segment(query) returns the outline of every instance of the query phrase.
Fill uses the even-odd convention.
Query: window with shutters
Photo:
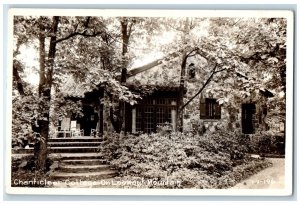
[[[221,119],[221,107],[217,101],[216,99],[212,98],[205,98],[200,100],[200,118],[203,119]]]

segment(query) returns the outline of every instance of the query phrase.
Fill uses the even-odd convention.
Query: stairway
[[[48,144],[50,154],[51,153],[88,153],[93,152],[91,153],[99,152],[99,149],[101,145],[101,139],[99,138],[83,137],[79,137],[81,138],[53,138],[49,139]]]
[[[98,152],[101,145],[101,139],[99,138],[83,137],[79,137],[81,138],[50,138],[48,141],[48,145],[49,153],[81,153]],[[13,154],[33,154],[33,146],[29,146],[26,148],[13,148],[12,151]]]
[[[50,139],[48,143],[50,152],[51,152],[50,157],[54,162],[52,166],[52,169],[49,174],[50,181],[58,181],[63,182],[57,186],[62,187],[68,187],[72,181],[72,187],[85,187],[86,185],[81,183],[87,181],[95,183],[96,181],[103,180],[111,179],[117,175],[117,171],[103,159],[103,156],[99,153],[99,149],[101,145],[101,142],[99,138],[92,138],[84,137],[80,138],[60,138]]]
[[[59,182],[48,187],[60,188],[58,187],[87,187],[87,185],[81,182],[93,182],[93,185],[97,185],[98,187],[102,187],[102,185],[96,182],[103,180],[112,180],[118,173],[108,162],[104,160],[103,156],[100,152],[100,148],[102,143],[100,138],[82,137],[78,138],[53,138],[49,139],[48,144],[49,157],[53,162],[50,168],[51,170],[48,172],[49,180],[53,182]],[[21,149],[17,150],[17,154],[13,149],[13,155],[33,155],[33,148],[30,149]]]

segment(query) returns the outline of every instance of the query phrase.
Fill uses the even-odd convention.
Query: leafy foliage
[[[14,99],[13,106],[13,142],[19,145],[33,135],[32,125],[36,118],[49,117],[54,121],[71,110],[80,115],[80,103],[66,102],[65,94],[72,91],[65,87],[66,78],[70,77],[75,81],[72,83],[86,91],[103,88],[107,97],[100,102],[120,112],[110,112],[112,121],[122,122],[121,102],[127,102],[133,105],[140,96],[134,93],[120,81],[123,71],[130,67],[139,57],[144,57],[153,51],[167,56],[145,81],[145,72],[134,80],[134,84],[144,92],[153,91],[143,84],[153,83],[156,85],[177,86],[180,81],[178,77],[183,77],[188,88],[185,102],[203,91],[198,89],[206,85],[205,94],[214,95],[225,108],[236,109],[244,98],[259,100],[257,89],[265,88],[281,94],[274,97],[268,105],[272,111],[270,117],[281,111],[280,117],[282,121],[285,110],[285,86],[286,20],[278,18],[261,19],[239,18],[147,18],[121,17],[117,18],[105,17],[51,17],[17,16],[14,19],[14,72],[14,89],[18,90],[21,96]],[[176,133],[170,134],[165,130],[166,135],[152,134],[150,138],[146,135],[140,135],[141,141],[148,142],[143,144],[134,136],[122,138],[115,136],[118,143],[110,146],[117,151],[113,154],[121,163],[134,157],[134,164],[119,163],[129,168],[129,172],[144,172],[146,177],[152,175],[152,170],[159,169],[166,175],[173,175],[177,169],[192,169],[197,176],[198,170],[208,175],[212,174],[221,175],[245,159],[244,146],[238,146],[234,133],[226,137],[222,133],[218,136],[205,134],[202,138],[198,133],[203,132],[193,126],[193,138],[188,132],[183,134]],[[40,66],[38,70],[40,74],[39,93],[28,92],[28,84],[21,81],[26,75],[26,62],[22,61],[19,49],[21,45],[34,47],[39,54]],[[185,76],[180,76],[180,71],[191,63],[195,64],[196,79],[188,82]],[[129,155],[126,149],[132,149],[136,155],[147,156],[152,163],[147,169],[137,163],[143,163],[144,158]],[[187,108],[187,113],[196,113],[198,103],[196,98]],[[160,145],[154,158],[150,153],[155,152],[153,146],[145,147],[154,144]],[[160,158],[158,153],[168,153],[169,158]],[[48,138],[48,129],[44,129],[43,138]],[[197,126],[197,119],[188,118],[193,124]],[[162,165],[153,164],[157,160],[162,161]],[[275,125],[277,121],[272,118],[271,123]],[[22,94],[21,83],[26,91]],[[138,148],[132,147],[132,143],[136,143]],[[43,44],[50,47],[43,50]],[[49,127],[49,123],[44,123],[45,127]],[[222,147],[221,142],[229,147]],[[180,161],[172,162],[173,158]],[[204,81],[208,79],[207,86]],[[193,147],[195,143],[200,146]]]
[[[121,136],[116,134],[108,138],[101,151],[105,153],[104,156],[108,157],[108,160],[120,170],[122,178],[128,179],[135,178],[142,178],[146,180],[177,180],[181,181],[181,185],[176,184],[168,185],[158,185],[158,187],[167,188],[180,188],[187,187],[210,188],[224,188],[232,185],[242,178],[252,173],[257,170],[247,163],[260,167],[264,167],[268,164],[260,161],[254,162],[251,161],[247,153],[248,147],[240,143],[237,137],[230,133],[219,133],[200,136],[189,133],[176,133],[166,132],[166,128],[160,133]],[[235,178],[236,173],[244,176]],[[247,167],[248,171],[243,168]],[[243,172],[250,172],[246,174]]]
[[[275,133],[271,131],[261,131],[263,132],[256,133],[253,137],[250,144],[251,147],[253,152],[259,154],[263,156],[266,155],[284,155],[285,153],[285,135],[282,133],[275,132]]]
[[[12,126],[12,145],[16,147],[24,147],[29,144],[29,143],[34,144],[39,140],[36,135],[34,130],[33,129],[34,124],[36,123],[37,118],[37,110],[39,110],[40,109],[37,102],[38,101],[38,97],[34,95],[22,97],[23,96],[16,95],[13,99],[12,104],[14,109],[12,109],[12,117],[13,121]]]
[[[46,184],[42,183],[47,179],[47,176],[43,173],[38,170],[37,171],[36,163],[34,157],[28,156],[20,158],[12,158],[12,165],[11,169],[12,173],[11,182],[12,187],[45,187]],[[53,162],[52,160],[48,159],[46,161],[46,171],[50,171],[50,167]]]

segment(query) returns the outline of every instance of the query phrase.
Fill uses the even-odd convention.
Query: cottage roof
[[[71,76],[70,76],[64,80],[62,84],[61,91],[64,96],[69,97],[77,97],[81,98],[85,96],[86,93],[91,92],[98,88],[95,86],[91,86],[93,85],[89,83],[82,83],[76,82],[76,80]]]
[[[181,62],[182,60],[180,56],[171,55],[164,59],[159,59],[151,62],[143,66],[131,69],[129,69],[127,76],[126,86],[130,89],[136,91],[153,91],[157,90],[162,91],[177,92],[179,89],[180,76],[181,68]],[[62,91],[65,96],[74,97],[84,97],[86,93],[92,92],[93,90],[98,89],[97,86],[92,86],[92,84],[77,83],[73,77],[68,77],[63,84]],[[193,64],[195,66],[199,66],[201,67],[208,62],[203,58],[199,56],[195,56],[188,59],[187,65]],[[274,93],[263,87],[259,89],[260,93],[266,97],[269,98],[274,96]],[[237,77],[243,78],[248,80],[247,76],[241,73],[237,72]]]
[[[173,58],[159,59],[143,66],[133,69],[129,69],[127,77],[127,82],[130,84],[146,85],[150,85],[160,87],[179,87],[181,68],[182,61],[181,56],[171,57]],[[195,66],[202,66],[206,64],[206,60],[199,56],[195,56],[188,59],[187,66],[191,64]]]
[[[155,85],[147,84],[149,85],[133,84],[127,83],[126,86],[131,90],[138,93],[151,93],[155,91],[164,92],[179,92],[180,89],[179,86],[175,86],[161,85]]]

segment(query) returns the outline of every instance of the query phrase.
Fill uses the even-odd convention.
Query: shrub
[[[46,185],[44,184],[40,184],[39,181],[44,181],[47,177],[45,173],[36,169],[35,158],[31,156],[25,156],[27,157],[17,158],[12,158],[11,175],[11,185],[17,187],[43,187]],[[45,172],[49,171],[53,161],[47,158],[46,163],[46,168]],[[23,182],[31,182],[29,183],[20,183],[20,181]]]
[[[283,133],[276,133],[265,131],[255,134],[254,136],[251,143],[252,147],[252,151],[255,153],[263,155],[266,154],[277,154],[281,155],[285,154],[285,138]]]
[[[101,151],[105,153],[104,155],[110,163],[120,170],[120,177],[125,179],[132,178],[138,178],[147,180],[151,179],[156,180],[180,180],[181,184],[166,184],[149,185],[150,188],[156,187],[163,188],[181,188],[186,187],[209,188],[217,188],[226,187],[236,183],[235,177],[228,174],[233,173],[236,168],[248,162],[250,159],[247,153],[248,149],[246,145],[242,145],[234,134],[228,133],[224,133],[206,134],[202,136],[189,133],[167,132],[163,129],[163,133],[158,133],[135,135],[127,135],[125,136],[114,134],[109,138],[107,138]]]

